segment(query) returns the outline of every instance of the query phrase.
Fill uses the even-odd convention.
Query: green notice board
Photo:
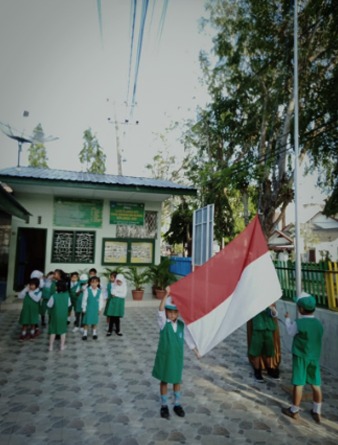
[[[144,225],[144,213],[145,215],[144,207],[144,203],[127,203],[115,202],[111,201],[110,204],[110,224],[131,225]]]
[[[75,227],[93,227],[98,228],[102,227],[103,200],[87,199],[82,199],[62,198],[56,197],[54,200],[54,226]]]

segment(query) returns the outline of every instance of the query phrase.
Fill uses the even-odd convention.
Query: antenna
[[[18,162],[17,167],[20,167],[20,156],[22,151],[22,147],[24,143],[28,143],[33,144],[51,142],[60,138],[49,135],[51,136],[45,136],[43,132],[39,132],[30,136],[25,135],[24,131],[18,130],[7,124],[0,122],[0,128],[3,133],[10,138],[17,141],[18,145]],[[23,112],[26,113],[28,112]]]

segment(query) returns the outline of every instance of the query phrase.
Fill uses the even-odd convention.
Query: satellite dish
[[[58,137],[51,136],[45,136],[43,132],[37,132],[30,136],[26,135],[24,131],[18,130],[7,124],[0,122],[0,128],[3,133],[10,138],[18,142],[18,163],[17,167],[20,167],[20,156],[22,149],[22,145],[25,143],[36,144],[41,143],[41,144],[59,139]]]

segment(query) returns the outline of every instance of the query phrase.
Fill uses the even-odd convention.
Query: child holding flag
[[[251,321],[252,327],[251,338],[249,342],[249,348],[248,353],[254,369],[254,376],[256,381],[260,383],[265,382],[262,376],[261,361],[263,358],[267,368],[267,374],[274,379],[279,379],[279,368],[273,368],[272,362],[275,355],[274,337],[274,333],[277,329],[277,325],[275,321],[277,319],[278,313],[274,304],[272,304],[263,311],[257,314]]]
[[[300,316],[295,322],[291,321],[288,313],[285,314],[286,322],[286,328],[289,335],[293,336],[292,351],[292,374],[293,394],[292,405],[288,408],[282,408],[282,413],[292,418],[297,420],[299,416],[300,405],[302,397],[303,387],[306,384],[310,384],[312,388],[313,398],[313,407],[311,411],[311,415],[315,422],[320,423],[322,397],[320,367],[320,359],[323,331],[322,323],[313,316],[316,306],[316,299],[312,296],[306,293],[302,293],[297,300],[297,306]]]
[[[190,349],[194,350],[195,354],[199,358],[199,353],[189,331],[185,327],[183,321],[178,319],[179,313],[176,306],[169,295],[170,287],[167,287],[165,296],[161,301],[158,314],[158,323],[160,330],[160,335],[159,342],[152,374],[156,379],[160,380],[161,407],[160,414],[162,418],[169,419],[168,398],[167,394],[168,390],[168,383],[173,384],[174,396],[174,412],[180,417],[184,417],[185,413],[180,401],[181,397],[181,386],[183,367],[183,350],[184,340],[186,341]]]

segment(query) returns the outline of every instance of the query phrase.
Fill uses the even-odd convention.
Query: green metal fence
[[[337,280],[338,270],[335,263],[322,262],[324,263],[301,263],[301,278],[303,290],[316,297],[318,307],[325,307],[335,311],[338,310]],[[283,298],[289,300],[295,300],[296,296],[296,285],[295,278],[296,274],[295,269],[295,263],[290,261],[285,262],[281,261],[274,261],[274,263],[280,282],[283,292]]]

